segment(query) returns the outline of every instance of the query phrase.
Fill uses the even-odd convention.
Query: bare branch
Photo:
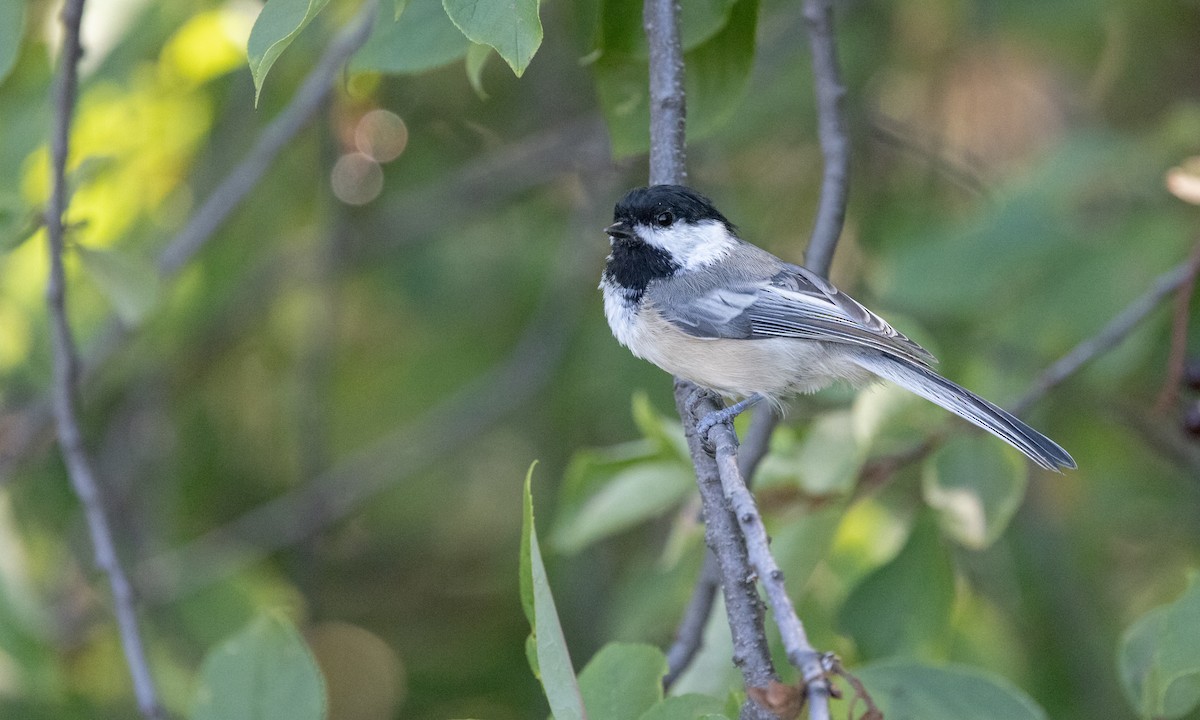
[[[816,652],[810,644],[785,587],[783,574],[770,552],[768,537],[755,503],[739,472],[736,440],[731,432],[715,434],[716,457],[722,488],[745,539],[745,546],[751,566],[765,590],[790,663],[800,670],[802,679],[806,687],[810,720],[828,720],[830,692],[822,655]]]
[[[804,15],[809,30],[818,113],[818,132],[824,158],[824,169],[820,202],[811,239],[805,254],[806,266],[824,277],[828,275],[845,217],[849,184],[850,146],[841,105],[846,91],[840,79],[832,14],[832,0],[805,0]]]
[[[668,672],[664,679],[664,687],[669,688],[690,664],[701,647],[705,628],[721,581],[720,569],[716,556],[708,549],[701,572],[680,622],[674,642],[667,652]],[[769,440],[779,421],[779,415],[770,406],[755,410],[745,441],[739,451],[739,466],[748,486],[752,483],[755,471],[769,449]]]
[[[51,323],[54,360],[52,402],[61,453],[72,485],[84,509],[97,565],[109,580],[120,637],[141,715],[151,720],[158,720],[165,717],[148,663],[138,625],[132,589],[117,555],[110,526],[104,510],[102,492],[87,454],[77,417],[75,401],[78,358],[66,311],[66,287],[63,257],[65,242],[64,218],[68,194],[65,170],[69,151],[70,128],[77,91],[77,66],[83,52],[79,37],[84,0],[67,0],[60,17],[65,31],[54,90],[54,111],[51,144],[52,191],[45,218],[50,260],[50,274],[46,294]]]
[[[697,396],[703,406],[715,411],[718,405],[706,394],[698,396],[699,388],[691,383],[677,378],[675,384],[676,405],[683,421],[702,499],[706,528],[706,540],[718,562],[736,658],[748,687],[764,687],[778,678],[771,660],[765,634],[762,605],[749,572],[744,543],[720,489],[721,484],[715,461],[703,448],[701,440],[695,433],[696,419],[690,406]],[[649,47],[650,137],[650,184],[686,183],[686,109],[683,54],[678,23],[679,9],[678,0],[644,0],[644,24]],[[772,717],[769,713],[755,702],[746,701],[741,716],[747,720]],[[720,426],[712,431],[733,434],[727,426]],[[701,598],[696,605],[711,608],[712,603]],[[676,676],[686,664],[677,668]]]
[[[644,26],[649,46],[650,140],[650,184],[685,184],[687,179],[686,162],[686,98],[684,84],[684,61],[678,21],[680,0],[646,0],[644,6]]]
[[[695,467],[704,510],[706,543],[717,560],[733,644],[734,662],[741,670],[745,684],[750,688],[764,688],[779,679],[770,656],[765,630],[763,605],[759,597],[745,541],[723,490],[724,482],[715,459],[704,450],[702,440],[695,432],[698,419],[720,408],[714,396],[690,383],[676,379],[675,386],[677,408],[683,421],[689,448]],[[755,702],[748,701],[742,708],[742,719],[775,717]],[[729,425],[716,425],[709,433],[736,447],[736,437]]]

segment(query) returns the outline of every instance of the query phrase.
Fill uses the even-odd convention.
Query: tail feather
[[[923,366],[882,353],[864,353],[854,356],[855,363],[878,376],[891,381],[990,432],[1019,450],[1040,466],[1050,470],[1059,471],[1063,468],[1076,468],[1076,462],[1062,447],[1005,410]]]

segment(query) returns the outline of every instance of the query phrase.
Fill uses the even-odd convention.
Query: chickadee
[[[876,377],[887,379],[983,428],[1020,450],[1037,464],[1052,471],[1077,466],[1066,450],[1006,411],[932,371],[932,355],[824,279],[740,239],[735,228],[703,195],[680,185],[657,185],[629,191],[614,207],[614,223],[605,229],[612,248],[601,280],[606,318],[616,339],[638,356],[673,374],[720,393],[745,399],[701,422],[703,432],[763,398],[777,405],[788,395],[814,392],[838,380],[860,385]]]

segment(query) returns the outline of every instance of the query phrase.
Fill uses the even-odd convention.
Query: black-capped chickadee
[[[629,191],[614,207],[614,223],[605,229],[612,247],[601,280],[606,318],[615,337],[634,354],[675,375],[725,395],[745,399],[700,424],[705,432],[713,423],[727,421],[751,403],[764,398],[777,405],[788,395],[813,392],[839,380],[859,385],[879,376],[947,409],[1004,440],[1046,469],[1074,468],[1077,464],[1063,448],[1003,409],[938,375],[929,367],[935,360],[928,352],[822,278],[739,239],[735,228],[705,197],[682,185],[658,185]]]

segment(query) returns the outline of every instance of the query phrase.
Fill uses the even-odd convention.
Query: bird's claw
[[[732,421],[749,407],[762,398],[760,395],[753,395],[725,408],[708,413],[696,423],[696,434],[702,444],[703,449],[709,454],[715,456],[716,452],[715,443],[711,440],[710,433],[717,424],[729,424],[732,430]],[[689,403],[693,402],[698,396],[694,394]],[[688,407],[694,412],[694,405]]]

